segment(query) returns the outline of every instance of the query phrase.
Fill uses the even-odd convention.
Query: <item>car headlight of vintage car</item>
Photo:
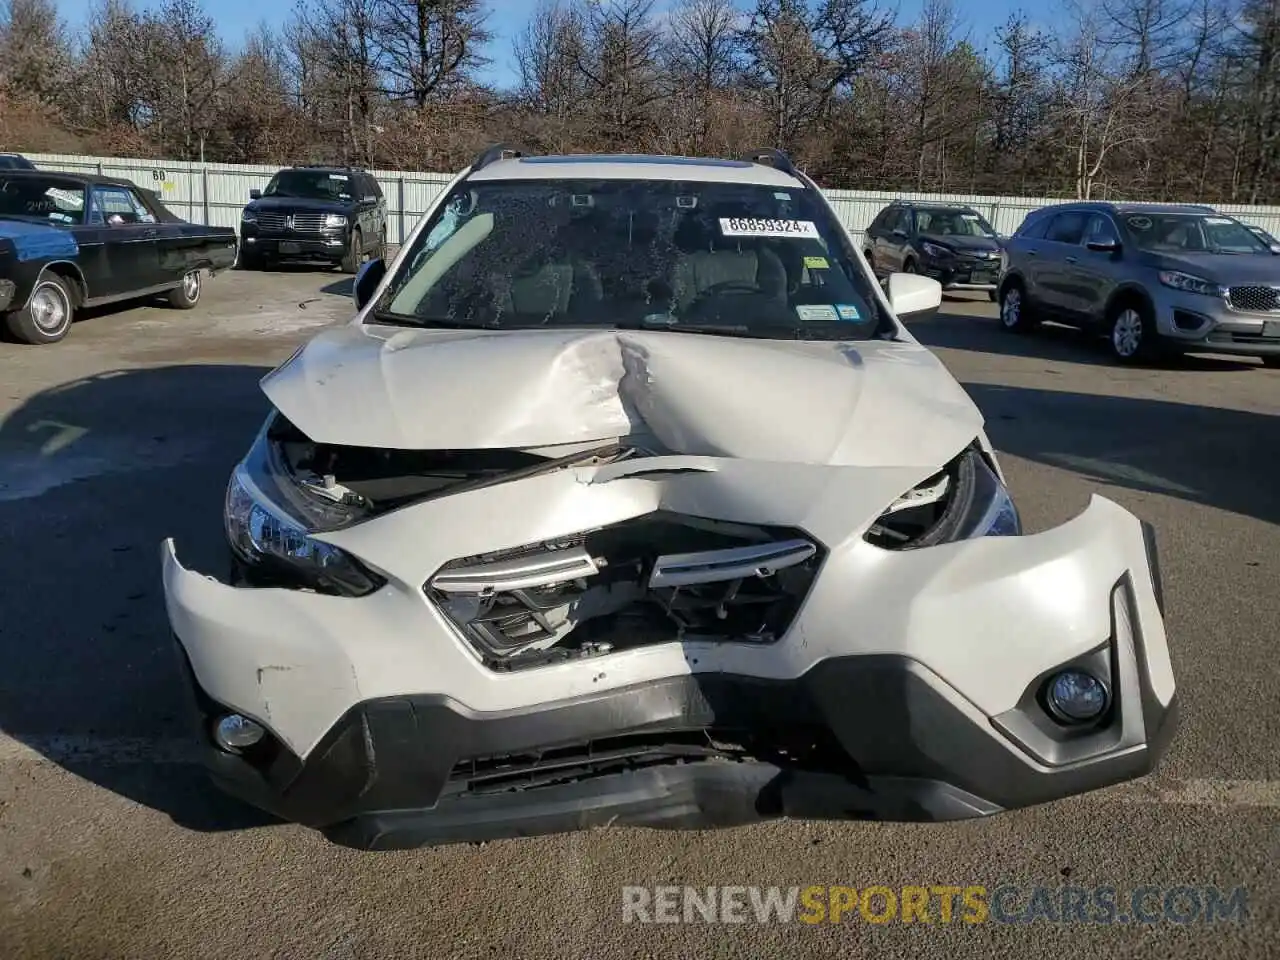
[[[346,227],[348,223],[348,219],[345,215],[339,214],[329,214],[325,216],[324,225],[326,229],[337,229]]]
[[[255,585],[298,585],[318,592],[359,597],[378,589],[386,581],[346,552],[314,538],[312,534],[346,527],[367,516],[367,507],[310,491],[304,481],[288,466],[282,445],[271,433],[275,416],[263,427],[248,454],[234,470],[226,492],[224,521],[229,547],[246,569]]]
[[[976,442],[939,471],[898,498],[867,531],[865,539],[876,546],[897,550],[920,548],[984,536],[1016,536],[1021,534],[1020,516],[1006,488],[981,447]]]
[[[1177,290],[1209,296],[1222,296],[1222,290],[1220,285],[1200,277],[1178,271],[1160,271],[1159,280],[1164,285]]]

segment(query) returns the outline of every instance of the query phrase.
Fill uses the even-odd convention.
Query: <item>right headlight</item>
[[[1159,280],[1164,285],[1177,290],[1210,296],[1221,296],[1221,286],[1201,277],[1177,271],[1160,271]]]
[[[930,257],[943,259],[952,256],[952,251],[945,247],[925,241],[922,245],[922,249],[925,254]]]
[[[1010,495],[981,449],[974,443],[940,471],[897,498],[867,531],[864,539],[877,546],[895,550],[912,549],[985,536],[1016,536],[1021,534],[1020,518]]]
[[[319,592],[359,597],[378,589],[384,581],[345,551],[314,538],[312,533],[343,528],[363,518],[367,512],[361,507],[321,497],[307,491],[289,469],[280,446],[271,436],[272,417],[260,432],[251,450],[233,472],[226,494],[224,521],[229,547],[259,582],[301,586]]]

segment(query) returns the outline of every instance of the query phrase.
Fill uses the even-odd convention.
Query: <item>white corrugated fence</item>
[[[38,167],[95,173],[129,179],[142,186],[158,190],[175,213],[191,221],[238,228],[240,212],[249,199],[249,190],[264,187],[278,168],[273,166],[164,161],[51,154],[26,154]],[[969,204],[982,212],[1000,233],[1012,233],[1029,212],[1047,204],[1061,202],[1061,198],[1045,198],[848,190],[831,189],[824,191],[847,227],[859,237],[878,212],[893,199],[940,201]],[[399,243],[453,175],[412,171],[372,170],[386,196],[390,212],[389,241]],[[1213,205],[1216,209],[1280,236],[1280,206]],[[1189,196],[1184,202],[1199,202]]]

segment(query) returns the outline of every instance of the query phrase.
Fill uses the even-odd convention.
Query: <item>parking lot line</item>
[[[194,764],[199,762],[196,747],[189,741],[180,739],[112,738],[72,736],[34,736],[19,740],[0,733],[0,766],[16,763],[95,764],[104,766]],[[1280,808],[1280,780],[1154,779],[1127,784],[1094,794],[1087,794],[1082,798],[1133,804],[1187,806],[1204,806],[1216,808]]]

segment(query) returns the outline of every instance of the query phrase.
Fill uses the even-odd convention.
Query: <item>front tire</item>
[[[1153,360],[1157,352],[1157,333],[1149,310],[1146,305],[1134,300],[1125,300],[1112,308],[1107,326],[1109,349],[1114,360],[1125,365],[1135,365]]]
[[[181,285],[168,293],[167,298],[168,303],[175,309],[189,310],[195,307],[200,299],[202,291],[202,276],[200,270],[194,270],[187,273],[183,278]]]
[[[62,340],[68,333],[73,319],[74,309],[74,298],[66,280],[54,273],[45,273],[38,281],[30,296],[26,308],[5,315],[6,325],[11,334],[21,342],[33,345],[51,344]]]
[[[356,274],[363,260],[363,238],[361,232],[358,228],[352,232],[347,251],[340,263],[340,270],[346,274]]]
[[[1011,333],[1025,333],[1031,331],[1037,325],[1021,283],[1016,281],[1008,284],[999,294],[1001,329]]]

